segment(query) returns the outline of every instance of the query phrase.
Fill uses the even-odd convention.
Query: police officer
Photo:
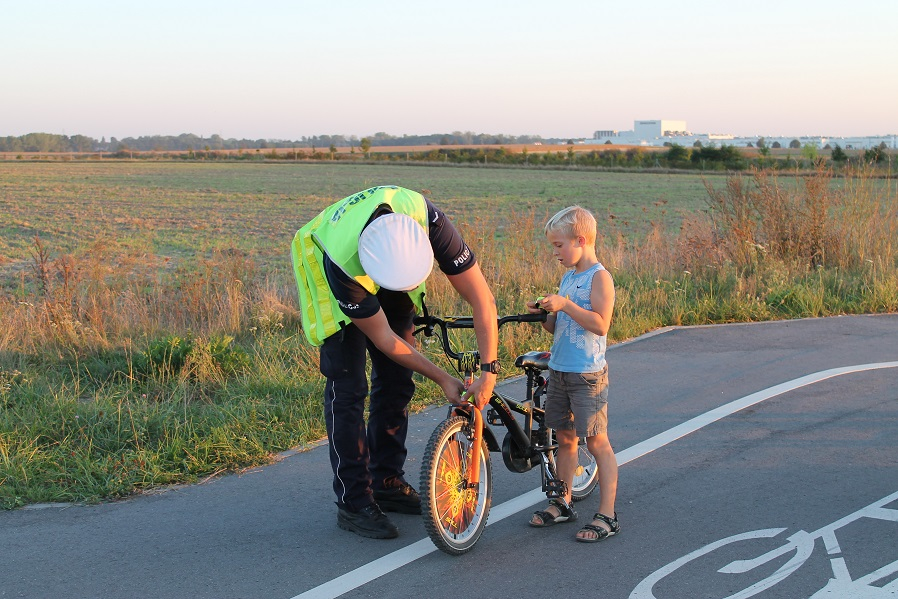
[[[480,408],[488,401],[496,381],[498,332],[495,301],[472,252],[450,221],[430,200],[416,192],[396,186],[378,186],[356,193],[333,204],[298,231],[292,243],[293,262],[301,300],[303,327],[307,340],[320,347],[320,371],[326,378],[324,406],[339,527],[369,538],[395,538],[399,531],[382,511],[421,514],[418,492],[404,478],[408,416],[407,406],[414,394],[413,371],[438,383],[449,402],[461,405],[468,397]],[[412,318],[423,305],[426,279],[435,260],[453,287],[471,307],[477,343],[483,365],[481,376],[465,391],[463,383],[428,360],[415,349]],[[368,388],[366,372],[366,351],[372,364],[368,426],[362,416]]]

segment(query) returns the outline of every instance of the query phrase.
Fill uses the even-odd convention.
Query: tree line
[[[356,136],[332,135],[304,136],[296,140],[246,139],[224,138],[217,134],[205,137],[187,133],[175,136],[158,135],[122,138],[97,139],[82,135],[71,136],[45,133],[31,133],[20,136],[0,137],[0,152],[118,152],[123,150],[146,151],[198,151],[306,148],[314,150],[319,148],[342,147],[358,148],[376,146],[454,145],[523,144],[538,142],[553,143],[559,140],[545,139],[536,135],[524,135],[518,136],[455,131],[451,133],[440,133],[425,135],[408,135],[396,136],[381,132],[362,138]]]

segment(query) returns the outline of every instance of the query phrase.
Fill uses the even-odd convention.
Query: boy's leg
[[[555,500],[550,501],[549,506],[534,513],[530,521],[531,526],[542,527],[547,525],[547,520],[553,523],[558,522],[557,518],[567,516],[566,522],[576,520],[576,514],[571,505],[571,487],[578,460],[578,437],[575,430],[567,380],[569,373],[561,373],[550,369],[548,393],[545,405],[545,424],[554,430],[558,448],[556,452],[556,476],[565,483],[565,494],[563,498],[567,507],[557,504]],[[566,513],[562,513],[563,508]]]
[[[607,434],[600,434],[586,439],[589,451],[595,457],[599,474],[599,485],[601,497],[600,501],[599,512],[614,518],[615,510],[615,504],[618,481],[618,467],[616,458]]]
[[[558,449],[556,455],[556,468],[558,476],[565,484],[565,501],[571,504],[572,498],[572,486],[575,472],[578,465],[578,452],[579,438],[575,430],[556,430],[555,432]]]
[[[546,526],[548,521],[558,522],[563,521],[573,521],[577,519],[576,513],[572,506],[572,484],[574,475],[578,462],[578,444],[579,438],[574,430],[559,429],[555,431],[556,441],[558,448],[556,452],[556,476],[565,483],[564,505],[557,503],[557,499],[550,500],[549,506],[534,513],[531,518],[530,525],[536,527]],[[559,521],[563,515],[565,518]]]
[[[591,454],[595,457],[598,471],[600,494],[600,503],[598,512],[616,521],[615,505],[618,481],[618,469],[617,460],[609,440],[607,433],[600,433],[586,438],[587,446]],[[577,534],[578,539],[587,540],[598,540],[599,534],[589,529],[581,529]],[[603,520],[592,520],[591,525],[603,528],[609,532],[613,532],[610,525]],[[607,411],[607,405],[603,409]]]

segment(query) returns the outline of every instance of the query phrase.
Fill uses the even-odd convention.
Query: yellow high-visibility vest
[[[327,282],[323,268],[323,255],[327,255],[334,264],[359,283],[370,293],[376,294],[380,287],[365,273],[358,256],[358,241],[363,229],[376,210],[382,206],[387,206],[395,213],[408,215],[428,231],[426,203],[422,194],[396,186],[377,186],[357,193],[332,204],[300,229],[293,238],[291,249],[294,270],[298,287],[304,333],[310,343],[319,347],[326,339],[351,321],[340,308]],[[422,310],[425,287],[424,283],[408,293],[418,310]]]

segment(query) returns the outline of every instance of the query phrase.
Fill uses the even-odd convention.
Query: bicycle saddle
[[[515,366],[519,368],[535,368],[541,370],[547,370],[551,352],[547,351],[531,351],[517,357],[515,361]]]

